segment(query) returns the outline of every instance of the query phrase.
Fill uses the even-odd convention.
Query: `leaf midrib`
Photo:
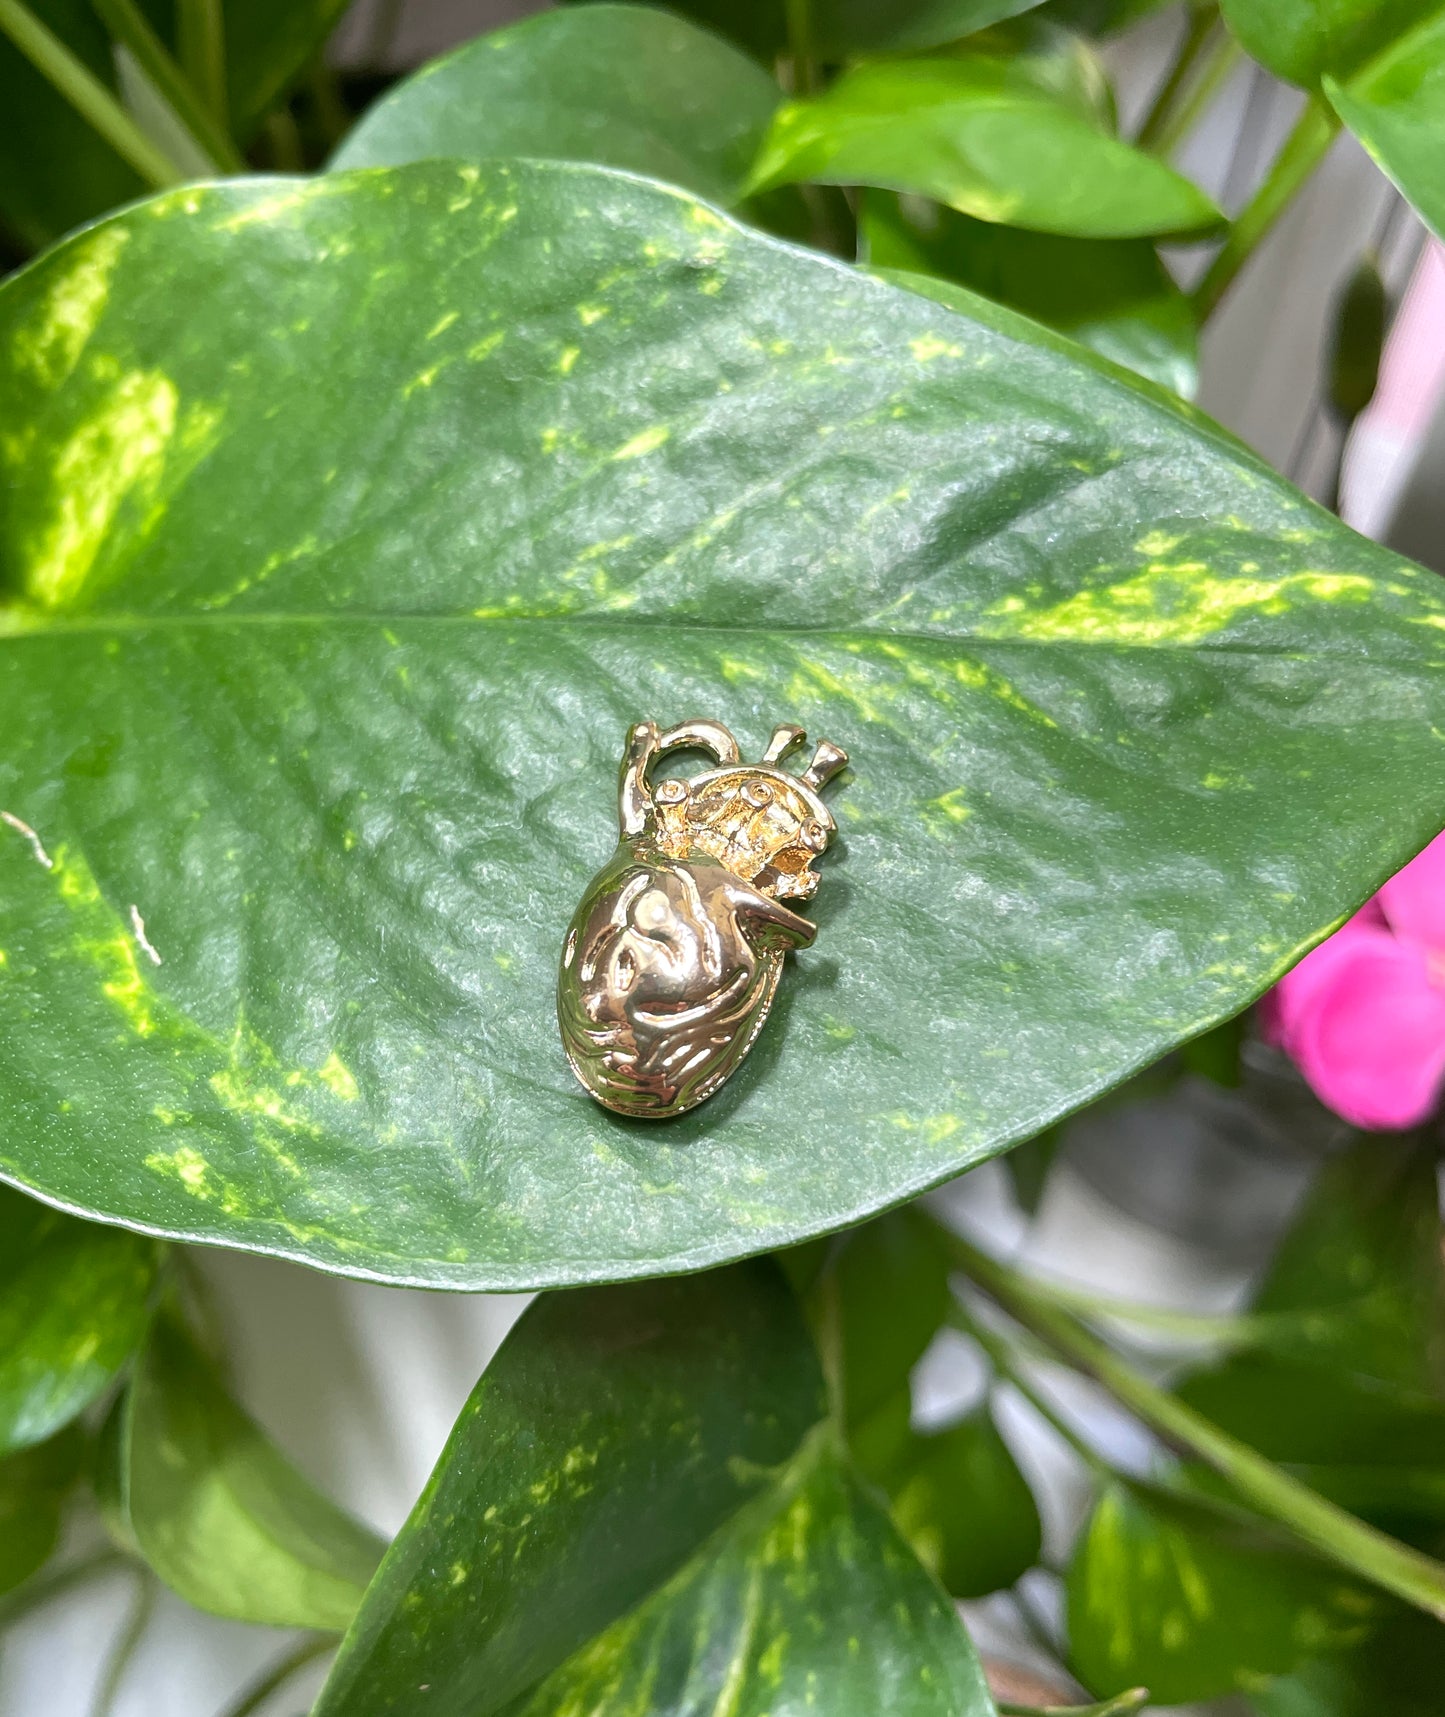
[[[631,612],[614,616],[597,614],[515,614],[397,611],[305,611],[269,610],[180,612],[146,615],[124,612],[92,617],[44,618],[32,626],[6,631],[0,608],[0,650],[11,644],[80,636],[169,631],[299,626],[404,627],[415,625],[448,626],[568,626],[631,633],[694,633],[760,638],[867,639],[925,645],[990,646],[1249,656],[1273,658],[1362,660],[1356,641],[1347,639],[1340,649],[1238,641],[1117,639],[1101,636],[1046,637],[965,630],[949,632],[880,628],[864,622],[834,626],[714,622],[703,619],[649,620]]]

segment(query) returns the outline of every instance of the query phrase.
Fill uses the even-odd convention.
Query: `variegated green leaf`
[[[146,1326],[157,1249],[153,1243],[128,1233],[83,1223],[7,1189],[0,1189],[0,1454],[38,1442],[65,1425],[100,1395],[138,1344]]]
[[[440,155],[473,161],[508,155],[581,160],[637,171],[681,185],[715,201],[733,200],[782,94],[776,82],[742,52],[682,19],[638,5],[599,5],[548,12],[480,38],[422,69],[379,101],[345,139],[332,164],[336,168],[398,164]]]
[[[689,1269],[848,1225],[1005,1148],[1246,1003],[1436,831],[1445,797],[1445,604],[1437,580],[1346,531],[1208,421],[1045,330],[957,289],[954,309],[747,231],[682,194],[595,167],[437,164],[186,190],[141,205],[83,234],[0,288],[0,812],[0,1174],[84,1212],[389,1280],[509,1288]],[[665,1126],[619,1121],[576,1087],[555,1037],[553,982],[565,928],[588,877],[613,849],[618,752],[630,721],[722,718],[755,755],[777,721],[797,721],[851,751],[810,951],[791,962],[758,1048],[717,1098]]]
[[[1213,1698],[1255,1687],[1332,1648],[1359,1642],[1383,1607],[1375,1595],[1326,1566],[1282,1544],[1251,1519],[1147,1485],[1118,1482],[1103,1491],[1074,1552],[1067,1578],[1070,1663],[1084,1685],[1099,1696],[1145,1684],[1161,1706]]]
[[[1445,9],[1434,9],[1350,79],[1324,78],[1325,92],[1346,125],[1439,237],[1445,237]]]
[[[1069,238],[976,220],[934,204],[911,210],[905,200],[874,193],[866,196],[861,223],[870,265],[883,271],[903,271],[958,284],[1031,316],[1187,399],[1197,386],[1197,325],[1194,312],[1147,239],[1114,240]]]
[[[0,1458],[0,1595],[11,1591],[43,1566],[57,1542],[66,1498],[76,1480],[84,1450],[84,1439],[73,1425],[47,1441]]]
[[[1439,0],[1274,0],[1221,0],[1221,11],[1229,27],[1252,56],[1282,79],[1307,87],[1316,86],[1324,76],[1347,77],[1438,8]]]
[[[168,1586],[197,1608],[242,1621],[340,1631],[346,1627],[382,1554],[383,1543],[312,1486],[231,1396],[176,1314],[166,1307],[155,1318],[125,1398],[104,1437],[99,1490],[115,1536],[144,1559]]]
[[[1100,112],[1055,89],[1054,57],[979,50],[954,55],[864,62],[848,70],[820,96],[781,107],[759,154],[748,188],[754,192],[800,182],[876,187],[926,196],[974,218],[1078,238],[1113,239],[1197,231],[1217,223],[1219,212],[1205,194],[1163,162],[1112,135],[1106,102]]]
[[[952,1608],[848,1469],[824,1416],[823,1378],[796,1305],[773,1266],[759,1263],[653,1283],[546,1296],[526,1312],[473,1393],[411,1518],[394,1543],[352,1627],[317,1707],[317,1717],[548,1717],[557,1712],[678,1717],[701,1711],[756,1717],[816,1707],[842,1717],[993,1717],[980,1666]]]

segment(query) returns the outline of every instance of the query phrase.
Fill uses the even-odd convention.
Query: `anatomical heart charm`
[[[716,1091],[747,1055],[767,1019],[787,951],[812,943],[816,927],[782,902],[811,899],[820,881],[812,867],[837,830],[819,790],[848,763],[845,752],[823,741],[801,775],[780,766],[806,739],[799,727],[778,726],[760,764],[743,764],[734,735],[717,722],[697,719],[660,733],[654,722],[637,723],[629,732],[619,785],[620,845],[589,885],[567,931],[559,976],[558,1011],[563,1044],[572,1067],[584,1087],[606,1107],[631,1117],[668,1118],[694,1107]],[[719,766],[686,781],[672,777],[652,786],[648,772],[667,753],[683,749],[707,751]]]

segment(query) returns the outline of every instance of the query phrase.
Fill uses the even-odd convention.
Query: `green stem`
[[[1113,1700],[1106,1700],[1100,1705],[1012,1705],[1004,1699],[997,1702],[1000,1717],[1123,1717],[1144,1707],[1148,1701],[1148,1688],[1129,1688],[1128,1693],[1115,1693]]]
[[[125,46],[199,148],[216,168],[233,173],[246,171],[246,163],[227,134],[217,126],[183,72],[132,0],[92,0],[92,5],[117,42]]]
[[[1178,53],[1135,137],[1136,146],[1147,149],[1157,148],[1160,134],[1170,120],[1181,94],[1215,33],[1221,30],[1213,6],[1191,8],[1185,33]]]
[[[224,19],[221,0],[178,0],[177,19],[181,62],[190,83],[198,93],[218,126],[228,131],[228,105]]]
[[[1149,1694],[1146,1688],[1135,1688],[1101,1703],[1082,1706],[1066,1706],[1034,1707],[1002,1701],[995,1703],[1001,1717],[1121,1717],[1139,1710],[1146,1704]]]
[[[340,94],[335,77],[322,52],[314,56],[307,74],[306,85],[315,109],[317,121],[327,146],[328,153],[335,148],[352,124],[352,118]]]
[[[1234,221],[1222,247],[1190,298],[1201,324],[1213,312],[1268,232],[1320,163],[1339,130],[1341,122],[1320,96],[1311,96],[1258,191]]]
[[[71,1589],[95,1577],[135,1565],[117,1549],[108,1547],[77,1561],[49,1570],[27,1582],[0,1602],[0,1628],[8,1627]]]
[[[266,115],[264,130],[273,168],[278,172],[299,173],[305,169],[304,152],[300,132],[293,114],[288,106],[278,106]]]
[[[1211,1315],[1160,1307],[1104,1295],[1048,1279],[1031,1278],[1031,1286],[1040,1296],[1086,1317],[1105,1317],[1164,1335],[1195,1341],[1220,1343],[1235,1347],[1257,1346],[1274,1330],[1297,1320],[1285,1316]]]
[[[817,1283],[814,1296],[816,1311],[815,1330],[820,1362],[824,1376],[830,1416],[839,1427],[846,1423],[846,1407],[843,1356],[841,1304],[837,1272],[830,1259]]]
[[[103,139],[154,189],[164,189],[183,180],[182,170],[142,132],[112,92],[19,0],[0,0],[0,30]]]
[[[139,1570],[140,1578],[130,1612],[110,1654],[91,1709],[92,1717],[111,1717],[121,1686],[153,1614],[159,1584],[148,1570]]]
[[[793,96],[798,99],[805,99],[817,92],[817,70],[813,55],[810,9],[810,0],[786,0],[786,18],[789,49],[793,73]]]
[[[306,1636],[290,1651],[284,1655],[268,1670],[242,1690],[235,1701],[221,1713],[219,1717],[249,1717],[295,1674],[319,1657],[335,1649],[339,1641],[335,1634],[312,1634]]]
[[[1124,1406],[1171,1445],[1201,1459],[1225,1477],[1244,1500],[1332,1562],[1368,1580],[1437,1618],[1445,1621],[1445,1566],[1362,1522],[1295,1479],[1260,1454],[1142,1376],[1063,1308],[1056,1306],[1028,1280],[949,1231],[940,1229],[954,1264],[1027,1329],[1074,1367],[1094,1377]]]
[[[1153,145],[1153,152],[1162,158],[1168,158],[1184,138],[1189,134],[1243,59],[1243,51],[1231,35],[1222,32],[1213,45],[1189,90],[1161,126]]]
[[[973,1338],[984,1350],[998,1375],[1014,1387],[1056,1433],[1101,1481],[1107,1481],[1116,1475],[1105,1460],[1068,1422],[1023,1372],[1007,1342],[976,1319],[963,1306],[955,1304],[950,1312],[948,1321],[961,1332]]]

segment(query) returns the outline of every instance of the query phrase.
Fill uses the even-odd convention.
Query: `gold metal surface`
[[[801,775],[780,767],[806,741],[802,728],[778,726],[759,764],[744,764],[734,736],[718,722],[694,719],[660,733],[654,722],[636,723],[628,735],[619,784],[620,847],[588,886],[567,933],[559,975],[558,1016],[566,1055],[581,1084],[609,1109],[631,1116],[662,1119],[682,1113],[712,1095],[746,1056],[767,1018],[787,951],[811,944],[816,926],[782,902],[810,900],[820,881],[812,867],[837,829],[819,792],[847,764],[847,754],[824,740]],[[673,777],[652,785],[649,772],[665,754],[682,750],[704,750],[718,766],[687,781]]]

